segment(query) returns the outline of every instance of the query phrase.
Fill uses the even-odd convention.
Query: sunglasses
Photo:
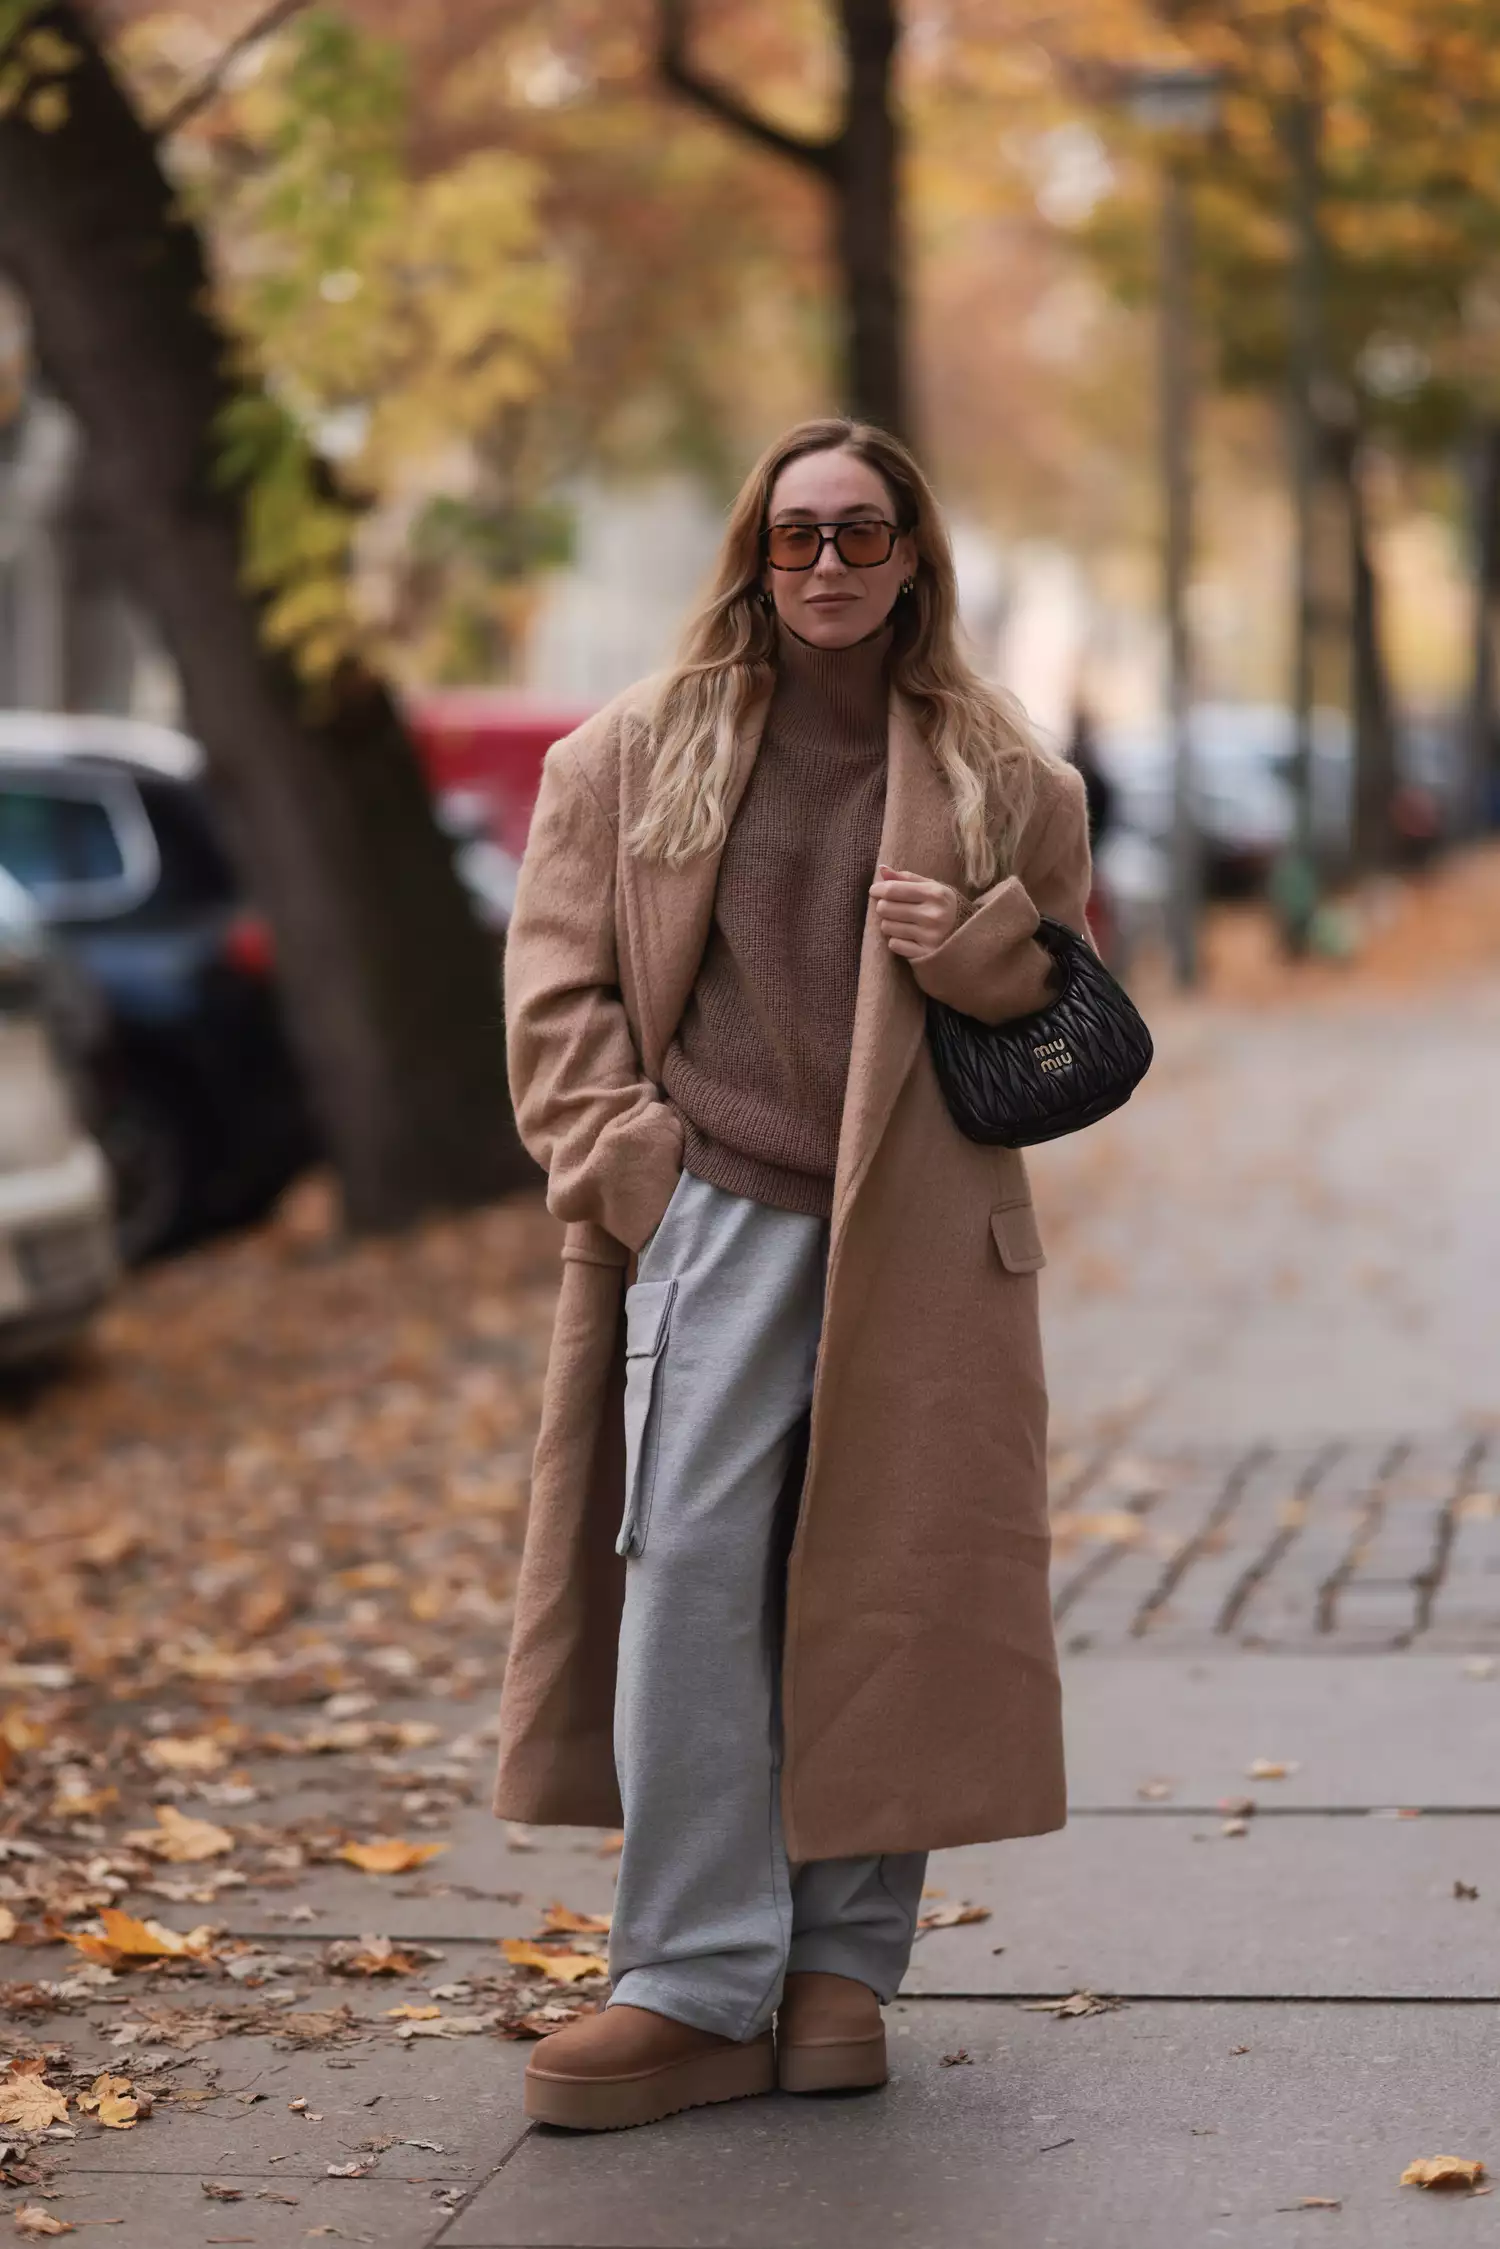
[[[861,569],[875,568],[889,560],[903,527],[883,519],[867,519],[828,525],[796,523],[773,524],[762,534],[766,560],[775,570],[806,571],[815,567],[830,542],[846,567]]]

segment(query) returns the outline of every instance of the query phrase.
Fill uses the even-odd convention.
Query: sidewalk
[[[122,1973],[60,1995],[57,1947],[6,1947],[12,2024],[69,2084],[106,2065],[159,2095],[149,2120],[115,2133],[72,2111],[76,2140],[22,2151],[58,2192],[20,2184],[4,2195],[131,2249],[339,2239],[414,2249],[1175,2249],[1358,2241],[1361,2249],[1491,2239],[1499,2204],[1400,2187],[1402,2167],[1422,2155],[1500,2158],[1492,2066],[1500,1907],[1500,1179],[1500,980],[1474,995],[1234,1017],[1210,1009],[1167,1019],[1157,1073],[1127,1114],[1035,1164],[1051,1261],[1046,1299],[1057,1418],[1058,1602],[1068,1670],[1071,1822],[1058,1836],[934,1857],[930,1928],[890,2021],[895,2077],[882,2094],[812,2102],[775,2097],[595,2140],[525,2130],[519,2107],[528,2044],[497,2036],[523,2008],[565,2010],[597,1981],[532,1978],[496,1954],[495,1936],[535,1937],[557,1903],[577,1918],[608,1911],[613,1859],[597,1834],[506,1835],[475,1802],[457,1815],[443,1857],[395,1881],[329,1859],[286,1888],[225,1888],[208,1907],[125,1904],[222,1929],[215,1981]],[[475,1711],[405,1698],[388,1707],[413,1738],[432,1720],[444,1741],[369,1762],[368,1790],[399,1786],[407,1808],[457,1770],[485,1779]],[[329,1761],[288,1756],[245,1763],[267,1831],[327,1804]],[[332,1974],[329,1948],[370,1931],[409,1949],[404,1974]],[[218,2022],[198,2041],[187,2002],[209,1996]],[[188,1816],[239,1817],[185,1795]]]

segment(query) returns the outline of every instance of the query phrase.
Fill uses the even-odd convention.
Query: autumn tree
[[[466,903],[431,813],[419,766],[390,697],[343,625],[339,602],[352,519],[293,411],[265,386],[243,341],[224,324],[199,235],[81,7],[6,0],[0,104],[0,264],[26,295],[47,377],[83,425],[99,490],[182,679],[188,722],[202,741],[235,847],[276,937],[290,1028],[357,1227],[397,1227],[429,1207],[483,1202],[530,1173],[508,1113],[499,986],[492,953]]]
[[[752,97],[729,83],[702,59],[694,43],[690,0],[660,0],[660,66],[665,82],[752,145],[812,175],[826,188],[842,306],[842,390],[847,409],[898,434],[909,434],[901,241],[901,148],[893,69],[899,29],[896,0],[837,0],[844,83],[838,121],[828,132],[799,132],[776,120]]]

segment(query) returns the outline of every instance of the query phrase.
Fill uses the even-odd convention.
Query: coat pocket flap
[[[677,1280],[661,1282],[637,1282],[627,1290],[625,1300],[627,1336],[626,1358],[654,1357],[660,1350],[665,1338],[671,1306],[677,1290]]]
[[[1033,1205],[1028,1199],[993,1208],[990,1215],[992,1231],[1002,1263],[1011,1273],[1028,1273],[1039,1270],[1046,1262]]]

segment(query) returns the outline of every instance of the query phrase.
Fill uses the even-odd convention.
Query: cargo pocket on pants
[[[637,1282],[625,1292],[626,1354],[624,1413],[626,1484],[624,1513],[615,1551],[623,1557],[639,1556],[644,1550],[649,1522],[657,1452],[657,1396],[672,1306],[677,1290],[676,1279],[663,1282]]]

